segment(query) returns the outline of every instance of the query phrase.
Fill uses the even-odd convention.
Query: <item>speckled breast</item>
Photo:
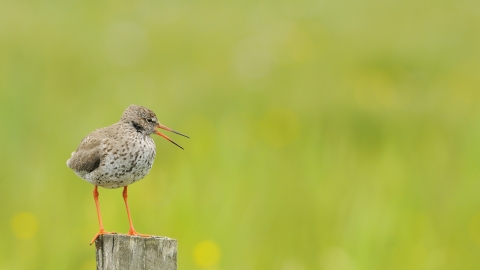
[[[150,136],[144,136],[140,134],[127,134],[130,136],[124,136],[125,139],[114,143],[110,143],[107,141],[102,145],[103,149],[103,158],[96,176],[93,179],[96,185],[106,188],[117,188],[129,185],[145,177],[152,167],[156,155],[155,144],[153,140]]]

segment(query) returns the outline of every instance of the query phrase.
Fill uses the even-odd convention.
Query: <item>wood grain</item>
[[[95,242],[96,248],[96,252],[97,270],[148,270],[152,269],[173,270],[177,270],[177,240],[166,237],[155,236],[151,237],[143,237],[115,234],[106,234],[99,237]]]

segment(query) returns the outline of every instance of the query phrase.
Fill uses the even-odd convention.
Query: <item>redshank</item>
[[[98,129],[86,136],[81,142],[78,148],[67,161],[67,166],[73,170],[77,175],[95,186],[93,192],[100,229],[91,242],[90,245],[97,239],[99,235],[113,233],[104,230],[98,200],[98,186],[110,189],[124,187],[123,195],[130,227],[127,235],[149,236],[137,233],[132,223],[127,198],[127,186],[145,177],[151,169],[156,153],[155,141],[149,136],[156,133],[181,148],[182,147],[166,136],[158,131],[157,128],[163,129],[185,137],[189,137],[160,124],[154,112],[143,106],[131,105],[124,111],[120,121],[110,126]]]

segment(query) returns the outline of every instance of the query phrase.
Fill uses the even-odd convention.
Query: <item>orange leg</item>
[[[93,244],[98,237],[103,234],[113,234],[116,232],[106,232],[104,229],[101,217],[99,204],[98,199],[99,194],[97,188],[99,187],[95,186],[93,193],[96,206],[97,214],[99,223],[99,227],[100,227],[99,231],[94,237],[90,243],[90,245]]]
[[[132,221],[129,209],[127,198],[128,198],[127,189],[128,186],[125,186],[123,192],[123,196],[125,203],[126,208],[129,221],[130,228],[128,234],[129,235],[141,236],[145,237],[149,237],[150,235],[141,234],[135,231]]]

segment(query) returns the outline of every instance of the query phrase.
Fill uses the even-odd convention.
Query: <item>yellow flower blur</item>
[[[195,264],[199,266],[200,267],[205,268],[214,266],[219,263],[220,257],[220,249],[218,245],[214,242],[210,240],[206,240],[197,244],[194,249],[193,253]]]
[[[28,239],[32,237],[37,233],[38,227],[38,223],[37,219],[35,215],[29,212],[20,212],[13,216],[10,223],[12,229],[15,236],[20,239]]]

